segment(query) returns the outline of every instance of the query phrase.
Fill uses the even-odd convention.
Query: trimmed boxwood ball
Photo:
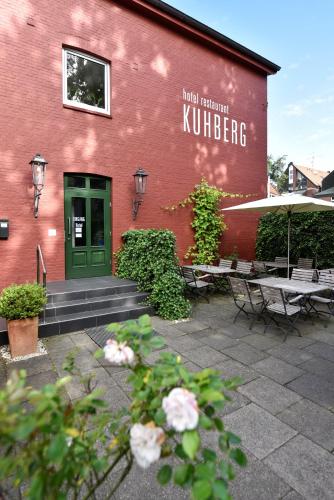
[[[14,284],[4,289],[0,297],[0,315],[8,320],[13,320],[30,318],[38,316],[43,309],[43,307],[47,302],[45,289],[36,283],[28,283],[24,284]]]
[[[130,230],[123,234],[123,247],[116,253],[117,265],[117,273],[119,277],[131,279],[137,282],[139,289],[150,293],[149,302],[155,307],[157,314],[166,319],[180,319],[188,316],[190,311],[190,304],[184,295],[184,282],[179,278],[175,235],[172,231],[160,229],[151,229],[147,230]]]

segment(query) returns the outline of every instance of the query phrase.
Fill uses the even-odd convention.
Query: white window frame
[[[84,52],[68,48],[63,48],[62,52],[63,82],[63,104],[81,109],[98,113],[110,115],[110,63],[87,54]],[[81,57],[104,66],[104,78],[105,100],[105,107],[101,108],[72,100],[67,99],[67,53]]]

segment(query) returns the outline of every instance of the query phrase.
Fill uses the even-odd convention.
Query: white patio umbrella
[[[334,203],[324,201],[319,199],[296,194],[289,194],[275,197],[265,198],[258,200],[223,209],[224,210],[242,210],[262,213],[287,214],[288,218],[288,278],[289,276],[290,250],[290,232],[291,214],[296,213],[309,212],[334,210]]]

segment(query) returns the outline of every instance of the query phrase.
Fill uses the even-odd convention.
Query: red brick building
[[[120,247],[122,233],[130,228],[169,228],[175,232],[180,257],[192,241],[189,209],[170,216],[162,207],[174,204],[185,197],[203,177],[226,191],[251,194],[258,198],[265,196],[267,183],[266,166],[267,142],[267,76],[278,71],[278,66],[162,2],[155,0],[108,1],[104,0],[46,2],[41,0],[2,0],[0,10],[0,101],[1,200],[0,219],[9,223],[9,237],[0,241],[1,276],[0,287],[15,281],[34,280],[36,271],[36,244],[41,245],[48,270],[48,280],[58,280],[75,276],[78,268],[86,276],[109,274],[112,253]],[[225,216],[229,227],[223,239],[223,253],[228,254],[236,244],[241,257],[253,257],[256,223],[254,215]],[[29,162],[39,151],[48,162],[44,188],[40,199],[38,218],[34,218],[33,206],[34,190]],[[135,197],[133,175],[139,166],[149,172],[147,191],[135,221],[132,217],[132,201]]]

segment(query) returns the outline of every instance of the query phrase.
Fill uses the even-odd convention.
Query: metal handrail
[[[40,281],[40,263],[42,264],[43,276],[43,288],[46,288],[46,283],[47,271],[45,265],[42,251],[40,245],[37,245],[36,251],[37,265],[37,282],[39,285]]]

